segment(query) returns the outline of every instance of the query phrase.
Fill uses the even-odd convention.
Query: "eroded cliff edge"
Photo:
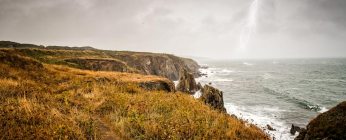
[[[198,69],[200,68],[197,62],[191,59],[179,57],[171,54],[156,53],[140,52],[120,51],[116,51],[100,50],[90,47],[78,47],[56,46],[48,46],[46,47],[41,45],[27,44],[22,44],[14,42],[8,41],[0,41],[0,48],[6,48],[0,50],[23,56],[27,56],[38,60],[45,63],[52,64],[60,64],[82,69],[96,71],[114,71],[132,73],[138,73],[146,75],[155,75],[167,78],[173,81],[178,80],[179,76],[179,70],[184,67],[188,72],[192,73],[196,77],[200,77]]]

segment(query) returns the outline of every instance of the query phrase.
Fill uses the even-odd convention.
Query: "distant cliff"
[[[199,67],[198,63],[191,59],[184,58],[175,56],[170,54],[166,54],[146,53],[131,53],[123,52],[117,53],[115,54],[111,52],[106,52],[109,53],[111,57],[122,61],[126,63],[127,65],[143,72],[143,74],[150,75],[155,75],[162,76],[171,80],[178,80],[179,76],[179,72],[180,68],[184,68],[198,77],[199,76],[198,71]]]
[[[97,50],[91,47],[76,47],[54,46],[47,46],[47,47],[30,44],[22,44],[14,42],[8,41],[0,41],[0,48],[5,48],[0,50],[1,51],[10,51],[15,54],[31,57],[41,61],[45,63],[71,66],[77,68],[98,71],[113,71],[133,73],[140,73],[146,75],[155,75],[164,77],[174,81],[179,79],[179,72],[180,68],[185,68],[188,72],[192,73],[195,77],[199,77],[199,72],[198,70],[200,67],[197,62],[191,59],[179,57],[174,55],[169,54],[165,54],[142,52],[118,51]]]

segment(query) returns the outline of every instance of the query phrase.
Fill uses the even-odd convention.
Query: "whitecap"
[[[216,79],[211,81],[225,82],[230,82],[234,80],[231,79]]]
[[[220,72],[226,73],[230,73],[235,72],[230,70],[224,69]]]
[[[176,88],[177,86],[179,82],[180,81],[173,81],[175,85]]]
[[[325,107],[321,107],[321,110],[317,111],[320,113],[323,113],[329,110]]]
[[[202,94],[201,90],[198,90],[194,95],[190,95],[193,96],[195,98],[199,98]]]
[[[275,107],[271,108],[267,106],[260,106],[248,108],[243,106],[244,107],[237,106],[233,104],[229,103],[226,103],[225,106],[227,110],[227,113],[236,115],[239,119],[247,120],[249,124],[250,123],[253,124],[263,129],[264,128],[268,134],[270,134],[271,137],[275,137],[275,139],[288,140],[292,140],[298,134],[294,135],[291,135],[289,131],[291,126],[282,121],[278,120],[278,116],[280,116],[280,112],[287,111]],[[275,129],[277,130],[275,131],[269,131],[267,130],[267,126],[268,124]]]
[[[242,64],[250,66],[254,64],[250,63],[245,62]]]

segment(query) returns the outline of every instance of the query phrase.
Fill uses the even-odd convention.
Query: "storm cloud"
[[[119,0],[0,0],[0,40],[5,40],[42,45],[81,46],[90,46],[101,49],[112,50],[125,50],[176,54],[184,56],[194,56],[221,59],[233,59],[239,46],[240,24],[249,14],[252,0]],[[251,36],[246,51],[241,57],[248,58],[282,58],[315,57],[346,57],[346,0],[260,0],[260,6],[255,31]]]

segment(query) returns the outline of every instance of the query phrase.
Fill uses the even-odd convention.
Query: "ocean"
[[[346,59],[294,59],[290,60],[246,60],[231,61],[221,60],[209,60],[197,61],[202,66],[207,66],[207,69],[200,69],[201,72],[208,75],[196,78],[196,82],[201,82],[202,85],[209,84],[223,91],[224,101],[227,112],[245,120],[262,128],[268,124],[273,127],[277,131],[270,131],[266,130],[270,135],[276,139],[293,139],[299,134],[293,135],[290,134],[290,129],[292,124],[305,128],[309,121],[321,113],[326,111],[341,102],[346,100]]]

